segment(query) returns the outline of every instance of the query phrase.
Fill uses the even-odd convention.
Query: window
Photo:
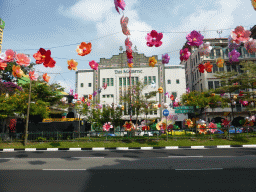
[[[109,86],[109,78],[107,78],[107,86]]]
[[[147,85],[147,76],[144,76],[144,85]]]
[[[199,78],[199,71],[197,69],[197,78]]]
[[[216,64],[213,64],[213,73],[218,72],[218,68]]]
[[[224,70],[225,65],[223,63],[223,67],[220,67],[219,70],[221,72],[225,71]]]
[[[209,91],[211,89],[213,89],[213,81],[208,81],[208,87]]]
[[[153,76],[153,80],[156,84],[156,76]]]
[[[225,81],[221,81],[221,86],[225,86]]]
[[[227,72],[230,72],[231,70],[231,69],[230,65],[226,65],[227,67]]]
[[[148,95],[148,93],[145,93],[145,97],[149,96]]]
[[[231,65],[232,67],[232,71],[236,71],[237,73],[236,65]]]
[[[148,83],[150,86],[151,82],[151,76],[149,76],[148,79]]]
[[[105,82],[105,78],[102,79],[103,81],[102,85],[104,85]]]
[[[154,109],[154,115],[157,115],[157,109]]]
[[[113,86],[114,82],[112,81],[114,81],[112,77],[111,80],[111,86]]]
[[[242,47],[237,48],[237,52],[241,53],[240,54],[239,58],[240,57],[242,57],[242,53],[241,48]]]
[[[237,112],[241,112],[242,110],[241,103],[237,102],[236,105],[236,110]]]
[[[127,79],[127,85],[130,85],[130,80],[128,76]]]
[[[179,84],[179,79],[176,79],[176,84]]]
[[[111,97],[109,96],[111,95],[107,95],[107,98]]]
[[[122,78],[119,78],[119,86],[122,86]]]
[[[220,49],[216,49],[216,56],[217,58],[222,56],[221,55]]]
[[[132,82],[132,85],[134,85],[134,77],[131,78]]]
[[[177,96],[177,92],[172,92],[172,94],[174,97],[175,100]]]
[[[91,87],[91,83],[88,83],[88,87]]]
[[[107,95],[102,95],[103,98],[107,97],[105,96]]]
[[[167,83],[170,84],[171,84],[171,80],[168,80]]]
[[[111,98],[115,97],[113,96],[115,95],[111,94]]]
[[[219,81],[214,81],[214,83],[215,89],[219,88]]]
[[[242,67],[243,68],[241,65],[238,65],[238,69],[239,73],[243,73]]]
[[[138,82],[138,77],[135,77],[135,81],[137,85]]]
[[[126,77],[124,77],[123,80],[123,86],[126,86]]]
[[[214,50],[212,49],[210,53],[210,58],[213,59],[214,59]]]
[[[80,86],[83,87],[84,84],[82,82]]]
[[[88,99],[88,95],[84,95],[84,99]]]
[[[229,50],[227,48],[225,51],[225,56],[228,57]]]

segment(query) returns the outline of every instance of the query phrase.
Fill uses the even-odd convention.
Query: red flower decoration
[[[6,66],[7,68],[7,63],[1,62],[0,60],[0,70],[5,70]]]
[[[220,120],[222,121],[222,125],[225,127],[227,127],[230,123],[232,121],[228,121],[227,118],[226,119],[222,120],[224,119]]]
[[[239,96],[243,96],[243,91],[240,91]]]
[[[33,56],[36,60],[36,64],[48,63],[50,61],[51,57],[51,51],[49,50],[46,51],[45,49],[41,48],[40,48],[38,52],[33,55]]]
[[[199,64],[198,66],[199,70],[200,73],[204,73],[205,66],[203,64]]]
[[[131,59],[132,57],[133,59],[132,52],[130,52],[126,51],[127,57],[127,58]]]

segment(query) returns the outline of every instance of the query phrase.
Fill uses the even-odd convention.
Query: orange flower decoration
[[[128,124],[127,120],[123,126],[124,128],[125,126],[125,131],[133,131],[131,130],[136,128],[134,128],[134,124],[130,121]]]
[[[87,44],[84,42],[83,42],[77,47],[76,52],[79,54],[77,55],[83,56],[88,55],[91,51],[91,46],[92,46],[90,42]]]
[[[43,78],[45,82],[46,81],[48,83],[50,79],[50,76],[46,75],[48,74],[47,73],[43,74]]]
[[[158,104],[159,109],[161,106],[161,104]]]
[[[163,88],[161,86],[158,90],[159,93],[163,93]]]
[[[215,93],[212,93],[211,96],[215,96]]]
[[[20,67],[21,66],[17,66],[13,65],[12,70],[12,75],[15,77],[21,78],[24,74]]]
[[[212,67],[214,66],[209,63],[211,62],[208,62],[204,64],[205,70],[208,72],[212,72]]]
[[[131,68],[133,68],[133,63],[128,63],[128,67]]]
[[[216,61],[217,66],[220,68],[222,68],[224,63],[224,58],[223,60],[220,56]]]
[[[155,67],[155,64],[157,64],[157,59],[156,61],[155,57],[150,57],[149,60],[149,66],[154,67]]]
[[[89,100],[93,99],[92,98],[92,95],[89,95]]]
[[[77,66],[78,64],[75,60],[71,59],[72,60],[68,60],[67,62],[69,66],[68,67],[69,70],[77,70]]]
[[[1,62],[0,60],[0,70],[5,70],[6,66],[7,68],[7,63]]]
[[[192,123],[191,119],[186,119],[185,125],[188,125],[189,128],[193,127],[193,121]]]

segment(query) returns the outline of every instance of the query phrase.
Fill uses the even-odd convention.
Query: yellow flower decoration
[[[122,104],[121,109],[124,110],[124,106]]]
[[[216,61],[217,66],[219,67],[223,67],[224,62],[224,58],[223,60],[220,56]]]
[[[133,68],[133,63],[128,63],[128,67],[131,68]]]
[[[157,59],[156,61],[155,57],[150,57],[149,60],[149,66],[154,67],[155,67],[155,64],[157,64]]]
[[[123,126],[124,128],[125,126],[125,131],[131,131],[131,130],[136,128],[134,128],[134,124],[130,121],[128,124],[127,120]]]
[[[237,99],[237,95],[235,95],[232,97],[236,100]]]
[[[163,88],[161,86],[158,90],[159,93],[163,93]]]

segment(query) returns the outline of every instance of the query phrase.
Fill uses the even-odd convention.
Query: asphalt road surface
[[[81,191],[147,191],[208,191],[228,191],[232,192],[241,191],[245,192],[250,191],[256,192],[256,184],[255,180],[256,170],[256,148],[233,148],[231,149],[189,149],[167,150],[157,150],[143,151],[139,150],[127,151],[67,151],[49,152],[45,151],[35,152],[4,152],[0,153],[0,192],[31,191],[35,192],[40,191],[68,191],[72,192]]]

